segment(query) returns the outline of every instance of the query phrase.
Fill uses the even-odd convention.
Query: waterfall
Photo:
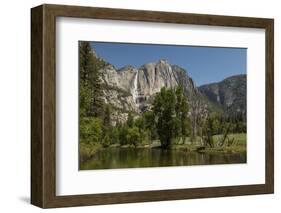
[[[136,105],[138,105],[137,101],[138,95],[138,72],[137,70],[134,80],[134,86],[132,95]]]

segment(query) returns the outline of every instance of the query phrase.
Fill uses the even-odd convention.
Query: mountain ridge
[[[105,103],[109,104],[119,112],[115,115],[119,114],[122,121],[124,120],[128,111],[139,113],[150,109],[154,97],[156,93],[160,92],[162,87],[175,88],[179,85],[182,85],[185,93],[188,99],[191,100],[193,96],[198,96],[199,99],[201,95],[190,76],[189,77],[185,69],[182,68],[177,65],[172,65],[166,60],[160,59],[159,61],[147,63],[142,65],[138,68],[136,68],[130,65],[127,65],[117,70],[112,64],[107,64],[104,68],[100,70],[102,75],[102,83],[107,86],[104,92],[104,99]]]
[[[192,78],[188,73],[187,70],[175,64],[170,64],[167,59],[160,59],[157,61],[147,63],[137,67],[135,67],[129,64],[118,69],[113,65],[105,61],[96,54],[93,49],[94,56],[105,62],[105,66],[100,71],[102,75],[101,81],[104,86],[103,97],[105,103],[110,105],[113,109],[113,122],[124,122],[127,118],[129,112],[137,114],[151,109],[151,104],[156,93],[160,92],[162,87],[175,88],[179,85],[183,85],[184,92],[191,106],[193,105],[198,107],[198,111],[205,111],[208,109],[212,111],[219,112],[223,111],[229,112],[231,107],[225,107],[225,103],[221,103],[222,96],[218,95],[216,91],[221,91],[226,90],[225,95],[232,94],[228,89],[218,85],[222,82],[231,80],[235,76],[231,76],[219,82],[215,82],[197,87]],[[245,111],[244,100],[241,100],[240,107],[239,109],[244,112]],[[232,111],[237,111],[237,106],[234,106]],[[223,96],[226,100],[233,99]],[[229,90],[237,89],[235,86]],[[214,99],[215,96],[218,100]]]
[[[246,74],[238,74],[240,75],[236,75],[230,76],[226,78],[219,82],[214,82],[212,83],[199,86],[198,88],[202,94],[204,94],[210,101],[219,105],[228,113],[232,115],[237,114],[243,114],[246,118],[246,95],[247,91],[246,82],[247,78]]]

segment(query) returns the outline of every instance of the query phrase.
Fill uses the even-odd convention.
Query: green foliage
[[[100,143],[102,136],[102,121],[98,118],[90,118],[86,117],[84,118],[80,118],[80,142],[88,144]]]
[[[147,134],[148,134],[150,139],[153,140],[154,140],[158,139],[157,128],[156,130],[155,116],[153,112],[152,111],[148,111],[143,113],[142,117],[144,120],[144,129],[147,130]]]
[[[145,144],[149,144],[153,140],[152,137],[153,131],[155,131],[155,129],[150,122],[150,120],[146,120],[147,117],[144,115],[148,115],[146,113],[139,117],[135,120],[135,125],[138,129],[140,135],[140,139],[139,143]]]
[[[101,76],[100,69],[106,65],[105,62],[98,58],[93,54],[92,49],[89,42],[81,41],[79,44],[79,61],[80,83],[80,92],[79,96],[80,100],[79,99],[80,107],[80,116],[91,116],[98,117],[102,115],[103,109],[102,91]]]
[[[191,134],[195,122],[191,122],[189,104],[187,97],[184,92],[184,88],[181,85],[172,89],[162,88],[160,92],[155,95],[154,99],[151,99],[152,103],[152,110],[141,113],[137,117],[128,111],[128,117],[125,123],[112,126],[112,112],[117,110],[112,106],[103,102],[103,89],[117,90],[119,99],[132,95],[130,93],[119,88],[110,86],[105,83],[101,83],[102,74],[100,72],[107,64],[96,56],[93,51],[89,42],[79,42],[79,62],[80,84],[79,89],[80,143],[83,147],[84,153],[92,153],[91,148],[103,146],[107,147],[113,144],[130,145],[137,146],[141,144],[150,144],[156,140],[160,140],[162,149],[170,148],[171,144],[176,142],[184,145],[186,139],[190,136],[196,140],[199,138],[203,139],[205,144],[210,147],[214,147],[213,136],[219,134],[224,135],[228,135],[229,133],[246,132],[246,125],[245,116],[235,113],[231,117],[221,114],[210,114],[207,119],[195,120],[196,127],[195,135]],[[235,142],[229,140],[227,143],[231,144]]]
[[[128,126],[126,125],[122,125],[119,129],[119,141],[121,145],[123,145],[128,144],[127,140]]]
[[[104,67],[106,64],[104,61],[96,57],[93,51],[89,42],[80,41],[79,44],[79,69],[80,75],[79,84],[79,96],[80,136],[80,143],[91,145],[93,148],[97,144],[102,144],[107,147],[110,143],[111,119],[111,110],[109,105],[105,105],[102,98],[103,94],[101,80],[101,76],[100,69]]]
[[[113,144],[119,144],[119,128],[117,127],[113,127],[111,131],[110,132],[110,143]]]
[[[97,151],[101,149],[101,147],[102,147],[100,143],[98,144],[93,144],[79,143],[79,159],[80,163],[82,163],[94,156],[94,155]]]
[[[239,121],[236,123],[235,132],[238,133],[246,133],[247,132],[246,123],[246,122]]]
[[[79,116],[82,117],[86,117],[87,114],[89,110],[91,102],[91,99],[89,87],[81,80],[80,79],[79,102]]]
[[[134,119],[131,112],[128,113],[127,123],[128,127],[132,128],[134,124]]]
[[[190,123],[190,121],[188,115],[189,108],[188,106],[188,102],[186,97],[182,86],[178,86],[175,91],[176,97],[175,109],[176,113],[177,131],[179,137],[183,137],[184,138],[188,136],[188,131]]]
[[[208,117],[205,122],[202,128],[202,136],[204,144],[205,145],[206,145],[212,148],[214,147],[214,143],[213,139],[214,131],[213,121],[213,117],[209,116]]]
[[[105,129],[107,129],[111,127],[111,108],[109,104],[105,105],[105,107],[103,115],[103,125]]]
[[[135,118],[134,125],[140,129],[145,129],[145,121],[143,116],[138,117],[136,120]]]
[[[216,117],[214,117],[212,121],[213,122],[212,127],[213,125],[213,134],[220,134],[221,132],[221,130],[222,128],[218,118]]]
[[[103,138],[102,143],[103,147],[108,147],[110,144],[110,138],[109,134],[105,134],[105,136]]]
[[[243,117],[241,116],[237,116],[238,114],[234,116],[229,116],[221,115],[214,113],[212,113],[208,115],[208,116],[203,122],[202,129],[202,133],[201,137],[203,140],[204,145],[210,147],[210,148],[214,148],[215,144],[213,139],[214,135],[222,135],[222,136],[219,142],[218,146],[222,147],[222,146],[226,145],[230,146],[234,143],[234,139],[229,139],[229,134],[234,133],[241,133],[246,132],[246,122],[243,121]]]
[[[140,129],[139,132],[140,132],[140,136],[141,140],[140,141],[141,144],[151,144],[152,142],[151,135],[151,131],[149,130],[144,130]]]
[[[209,116],[209,120],[211,120],[212,124],[212,134],[214,135],[221,134],[225,134],[226,130],[226,128],[229,133],[246,133],[246,122],[243,117],[243,116],[238,114],[230,116],[218,114],[216,113],[211,113]]]
[[[174,139],[181,138],[182,142],[188,136],[190,127],[190,122],[188,114],[189,110],[187,98],[186,97],[182,86],[179,86],[175,89],[167,89],[163,87],[160,92],[156,95],[153,103],[152,114],[145,115],[146,121],[147,119],[147,124],[151,130],[156,129],[159,138],[161,143],[162,148],[168,148],[171,144]]]
[[[81,81],[86,83],[88,81],[89,77],[89,71],[91,68],[93,62],[92,60],[91,51],[91,47],[89,42],[79,42],[79,61],[80,79]]]
[[[176,100],[174,92],[172,89],[167,89],[163,87],[160,92],[155,97],[153,104],[153,111],[155,116],[155,120],[157,132],[161,143],[162,148],[167,148],[171,145],[172,139],[174,135],[175,126],[175,100]]]
[[[133,128],[128,128],[126,138],[127,145],[128,144],[136,146],[141,143],[141,137],[139,131],[140,130],[136,127],[131,127]]]

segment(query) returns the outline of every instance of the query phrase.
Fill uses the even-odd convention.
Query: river
[[[101,169],[128,168],[153,167],[181,166],[196,165],[224,164],[246,163],[246,154],[236,153],[208,153],[190,152],[186,152],[178,150],[165,150],[159,149],[137,148],[139,149],[131,148],[108,148],[99,151],[89,160],[85,162],[80,165],[80,170]]]

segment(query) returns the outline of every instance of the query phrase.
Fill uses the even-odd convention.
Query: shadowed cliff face
[[[234,76],[227,78],[220,82],[204,85],[199,87],[200,92],[207,96],[207,97],[210,101],[220,105],[221,106],[225,109],[227,113],[231,114],[242,113],[245,117],[246,115],[246,75],[236,75],[238,76]]]

